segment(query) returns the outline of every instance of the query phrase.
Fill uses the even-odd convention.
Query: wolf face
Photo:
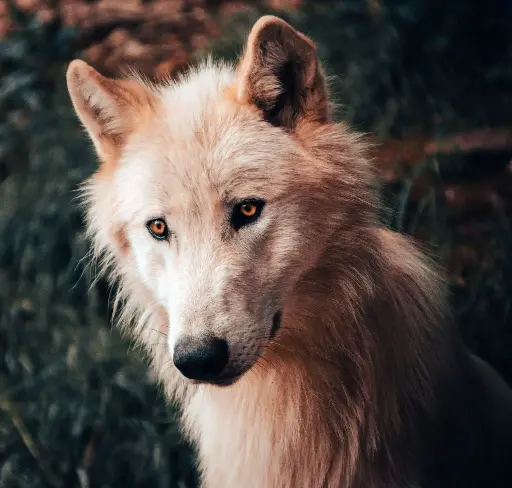
[[[310,203],[307,185],[301,183],[301,165],[307,164],[307,157],[286,134],[222,99],[222,85],[213,85],[209,94],[201,84],[224,74],[212,66],[185,84],[167,88],[160,101],[165,108],[164,115],[155,117],[153,124],[134,136],[127,146],[114,180],[119,222],[124,231],[133,262],[146,286],[152,291],[156,304],[165,310],[169,321],[168,335],[170,352],[177,363],[192,352],[205,355],[205,365],[177,364],[186,375],[196,379],[226,382],[238,376],[252,365],[279,324],[286,297],[302,272],[308,255],[313,248],[307,241],[320,238],[321,228],[308,218]],[[223,357],[208,357],[208,348],[225,341]],[[204,97],[194,108],[184,92],[192,89]]]
[[[307,131],[320,130],[330,119],[324,78],[312,42],[279,19],[265,16],[253,27],[244,56],[235,71],[231,67],[210,62],[177,81],[153,87],[138,80],[109,80],[81,61],[73,61],[68,72],[68,87],[76,110],[94,144],[102,165],[87,187],[88,222],[98,252],[109,256],[118,275],[128,288],[137,280],[152,299],[130,296],[129,300],[139,300],[138,309],[155,309],[165,318],[169,352],[177,368],[191,380],[225,385],[233,383],[263,355],[270,340],[287,321],[288,304],[299,281],[312,270],[332,233],[349,218],[347,205],[343,205],[344,186],[362,182],[317,157],[307,143]],[[340,198],[333,197],[333,187],[339,187]]]

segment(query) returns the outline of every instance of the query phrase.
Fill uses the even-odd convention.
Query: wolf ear
[[[119,152],[125,142],[127,137],[134,129],[137,118],[143,110],[151,106],[151,95],[147,89],[134,80],[116,80],[105,77],[83,61],[75,60],[70,63],[67,72],[67,85],[74,108],[79,118],[85,127],[101,160],[106,161],[119,156]]]
[[[251,104],[261,110],[265,119],[271,124],[293,130],[301,118],[322,123],[330,121],[330,109],[326,84],[314,43],[307,37],[276,16],[263,16],[255,24],[249,34],[245,52],[237,68],[237,97],[240,102]]]

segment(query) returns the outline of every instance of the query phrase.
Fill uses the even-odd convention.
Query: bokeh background
[[[512,382],[512,235],[511,230],[512,164],[512,3],[508,0],[340,0],[323,1],[293,0],[243,1],[221,0],[0,0],[0,487],[189,488],[195,486],[194,454],[178,432],[173,406],[167,406],[139,351],[109,326],[111,290],[88,269],[82,215],[75,201],[77,185],[96,168],[93,152],[73,113],[63,80],[68,61],[79,56],[106,74],[117,75],[133,65],[153,78],[174,75],[208,52],[234,60],[251,25],[262,13],[277,13],[314,38],[332,81],[332,92],[340,105],[337,114],[378,143],[371,152],[381,175],[383,199],[382,218],[387,225],[416,237],[445,267],[455,317],[466,343]]]

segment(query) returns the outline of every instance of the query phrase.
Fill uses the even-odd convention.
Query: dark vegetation
[[[81,214],[73,199],[77,185],[95,169],[95,159],[72,111],[63,81],[67,62],[86,48],[82,28],[70,26],[56,13],[47,20],[12,6],[8,14],[15,25],[0,43],[0,487],[155,487],[181,488],[194,486],[193,454],[181,439],[173,414],[154,385],[139,354],[109,326],[109,291],[102,281],[94,285],[83,258],[87,251]],[[498,368],[512,383],[512,270],[511,193],[512,127],[512,9],[505,0],[452,2],[400,0],[387,7],[377,0],[345,0],[304,3],[299,10],[280,13],[318,42],[320,55],[327,63],[337,101],[344,103],[338,114],[384,143],[375,153],[376,162],[382,169],[383,194],[387,204],[381,217],[393,227],[418,237],[446,267],[455,316],[467,344]],[[209,50],[233,59],[249,26],[265,8],[254,7],[231,14],[217,2],[211,2],[199,13],[212,12],[203,42],[185,41],[181,60],[163,66],[174,73],[190,55],[198,56]],[[108,25],[85,38],[100,44],[107,38]],[[141,29],[141,24],[124,22],[124,30]],[[453,139],[464,130],[466,136]]]

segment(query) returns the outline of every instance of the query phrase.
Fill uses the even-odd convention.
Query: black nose
[[[226,366],[229,358],[228,345],[225,340],[209,336],[199,337],[188,337],[186,336],[179,339],[175,345],[174,349],[173,360],[176,367],[186,378],[202,381],[210,381],[215,379],[219,376]]]

